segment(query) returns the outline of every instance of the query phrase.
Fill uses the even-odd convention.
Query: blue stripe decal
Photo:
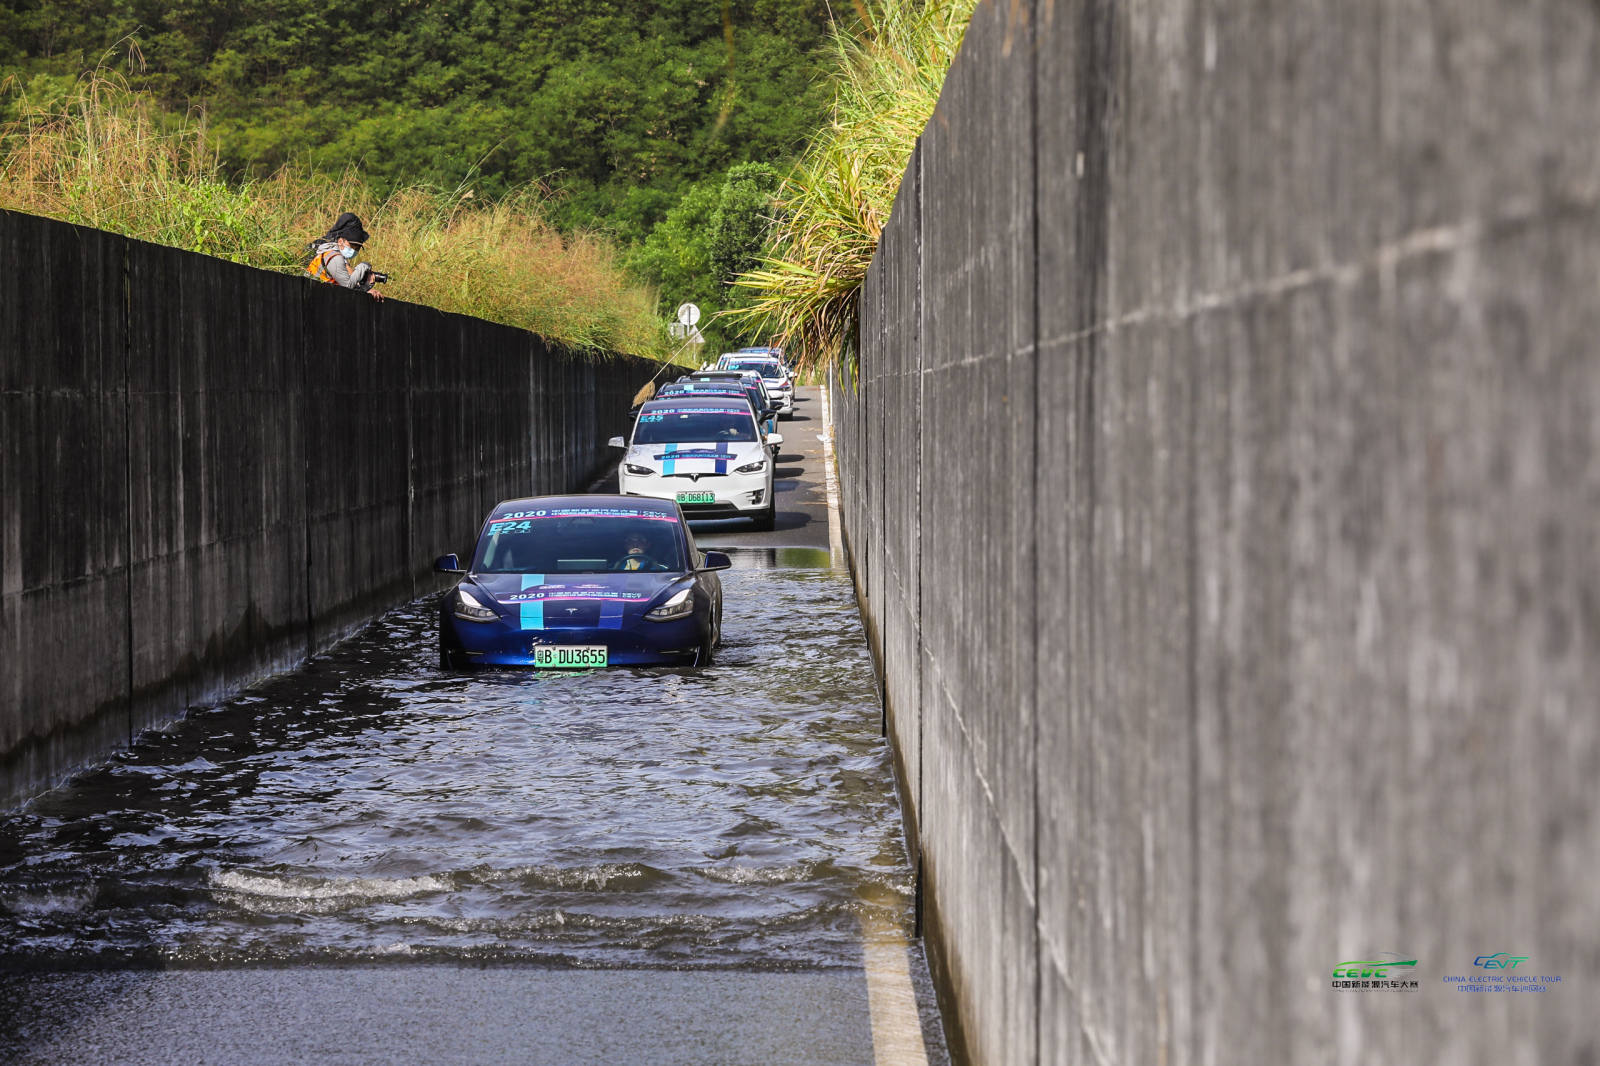
[[[520,628],[524,630],[544,629],[544,602],[540,600],[520,603]]]
[[[729,452],[729,443],[726,441],[718,441],[716,447],[716,452],[719,457],[716,461],[715,466],[715,472],[720,475],[727,473],[727,469]]]
[[[619,600],[607,600],[602,602],[599,619],[599,628],[620,630],[622,626],[624,613],[624,603]]]
[[[663,460],[663,475],[672,475],[675,471],[675,460],[669,456],[673,453],[677,451],[677,444],[668,444],[665,449],[665,453],[668,457]]]
[[[545,574],[523,574],[521,582],[521,591],[525,591],[530,588],[545,585]]]

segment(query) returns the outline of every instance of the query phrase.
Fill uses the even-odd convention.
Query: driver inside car
[[[650,544],[649,538],[641,532],[629,532],[624,541],[626,554],[613,564],[612,569],[622,571],[655,570],[664,569],[664,566],[649,554]]]

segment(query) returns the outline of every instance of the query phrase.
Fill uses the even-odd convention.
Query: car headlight
[[[647,467],[641,466],[631,463],[625,463],[624,465],[627,473],[634,475],[649,475],[655,472]]]
[[[464,620],[483,623],[496,621],[499,615],[493,610],[486,607],[465,590],[457,589],[458,601],[454,611],[456,617]]]
[[[691,614],[693,610],[693,603],[692,588],[685,588],[654,609],[648,612],[645,617],[650,620],[662,621],[678,619]]]
[[[735,473],[754,473],[759,472],[765,468],[766,464],[766,460],[762,459],[736,468]]]

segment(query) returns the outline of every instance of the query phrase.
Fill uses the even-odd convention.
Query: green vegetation
[[[775,218],[760,265],[736,279],[749,298],[726,313],[724,321],[780,340],[791,356],[815,367],[837,359],[853,363],[860,290],[914,145],[932,112],[977,0],[880,0],[869,4],[859,28],[842,28],[835,38],[837,68],[832,115],[783,184],[776,201]]]
[[[481,199],[465,189],[447,192],[422,187],[398,188],[381,195],[351,168],[332,177],[289,166],[262,180],[226,181],[204,124],[174,120],[150,100],[115,81],[97,76],[82,81],[68,101],[47,109],[19,100],[20,116],[0,130],[0,207],[52,217],[271,269],[297,271],[308,240],[320,234],[342,209],[360,213],[370,230],[369,258],[396,277],[386,289],[390,296],[522,327],[577,350],[663,356],[667,345],[652,293],[631,282],[618,265],[608,240],[580,234],[561,234],[546,218],[540,193],[514,188],[498,200]]]
[[[696,183],[629,260],[637,274],[653,279],[664,293],[677,294],[679,301],[695,302],[708,316],[733,305],[738,291],[731,292],[726,281],[757,265],[774,210],[774,196],[783,178],[778,170],[766,164],[752,163],[734,165],[725,175]],[[709,316],[699,327],[706,340],[705,351],[715,353],[757,342],[757,336]]]
[[[231,188],[278,181],[279,173],[338,175],[357,169],[370,202],[437,188],[442,211],[486,201],[536,207],[541,226],[567,234],[604,234],[620,249],[619,262],[658,293],[658,316],[690,298],[711,313],[727,305],[728,288],[688,267],[708,263],[697,250],[676,251],[653,232],[664,225],[702,245],[727,183],[745,186],[737,168],[754,162],[785,171],[827,114],[832,17],[854,18],[851,2],[830,9],[828,0],[598,0],[575,5],[561,0],[390,0],[368,5],[313,5],[300,0],[267,0],[243,5],[184,0],[17,0],[0,7],[0,81],[10,76],[35,111],[66,111],[84,72],[114,68],[151,105],[150,122],[168,131],[189,115],[217,180]],[[0,94],[0,121],[22,117],[22,96]],[[754,211],[737,226],[724,206],[722,216],[730,230],[763,223]],[[743,340],[726,326],[708,340]],[[568,238],[598,247],[597,237]]]
[[[664,315],[685,299],[701,305],[708,353],[783,334],[792,351],[817,362],[851,351],[858,291],[911,149],[931,110],[976,0],[742,0],[598,0],[576,5],[555,0],[388,0],[372,5],[312,5],[300,0],[266,0],[246,5],[180,0],[17,0],[0,9],[0,75],[20,91],[0,94],[0,121],[10,121],[2,192],[6,204],[267,266],[290,268],[304,243],[341,209],[358,211],[373,231],[372,258],[398,276],[391,294],[526,326],[580,348],[655,351]],[[131,93],[108,96],[103,79],[85,87],[84,71],[120,69]],[[623,283],[623,271],[653,293]]]
[[[263,178],[290,164],[336,173],[356,164],[379,195],[413,185],[469,186],[476,195],[497,198],[535,182],[553,190],[547,214],[561,228],[604,229],[626,246],[642,239],[696,182],[720,177],[736,162],[788,163],[826,117],[829,15],[828,0],[589,0],[578,5],[561,0],[388,0],[375,4],[309,4],[301,0],[269,0],[248,4],[176,0],[16,0],[0,9],[0,76],[14,74],[36,103],[59,103],[80,74],[109,63],[122,65],[133,89],[150,92],[170,112],[203,111],[224,174]]]

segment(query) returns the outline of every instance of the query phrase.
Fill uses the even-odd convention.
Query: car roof
[[[647,497],[616,494],[574,494],[511,499],[499,502],[491,510],[491,514],[506,511],[574,509],[616,509],[656,512],[676,515],[677,509],[675,502]]]
[[[742,397],[700,396],[688,394],[648,401],[641,407],[641,413],[666,407],[678,410],[698,410],[719,411],[732,410],[749,414],[749,406],[737,407],[731,402]],[[631,500],[635,497],[625,497]]]
[[[661,391],[656,394],[659,398],[668,395],[701,395],[723,397],[727,395],[735,395],[745,400],[750,400],[750,393],[743,387],[732,383],[730,387],[717,385],[696,389],[692,386],[688,387],[675,383],[668,386],[661,386]]]

